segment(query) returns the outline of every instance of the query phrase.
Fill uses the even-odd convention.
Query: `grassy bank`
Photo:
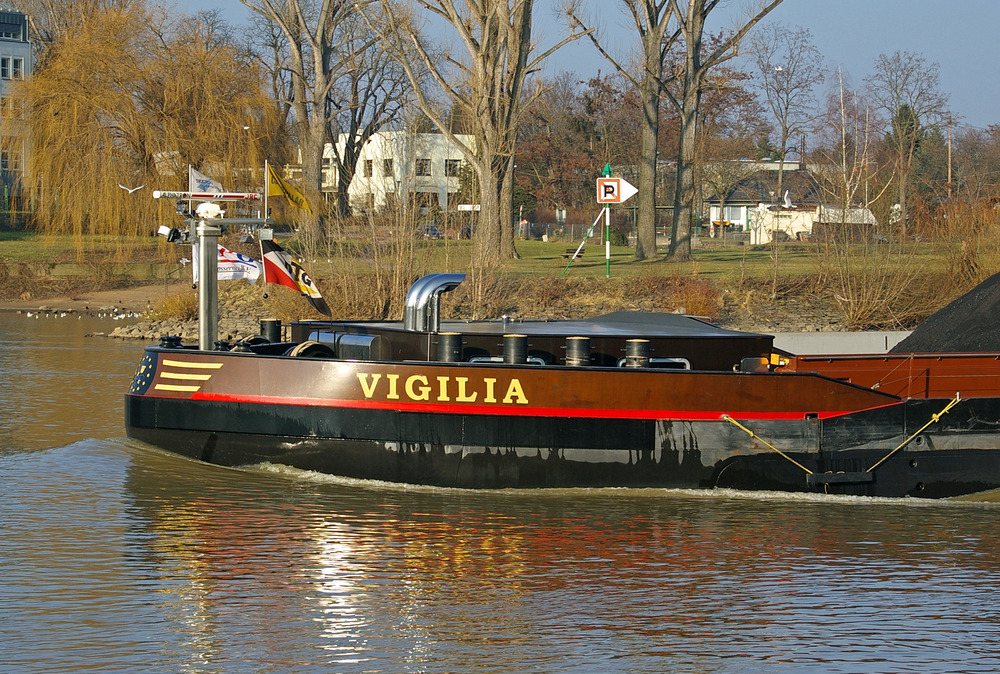
[[[395,240],[336,239],[321,248],[292,239],[281,243],[302,259],[337,316],[355,318],[399,318],[406,291],[414,279],[428,272],[469,272],[469,280],[441,299],[444,314],[470,318],[501,315],[556,318],[592,315],[618,309],[680,311],[741,325],[740,317],[823,322],[831,314],[843,328],[909,328],[986,276],[987,270],[963,274],[955,247],[915,243],[895,245],[783,243],[775,246],[749,246],[706,240],[695,247],[691,262],[636,261],[632,247],[611,246],[609,266],[602,242],[587,242],[582,258],[569,262],[565,253],[579,241],[517,241],[518,259],[510,261],[503,270],[486,273],[469,269],[470,241],[460,240],[419,240],[404,236]],[[37,299],[76,292],[189,278],[181,259],[190,256],[190,248],[168,244],[160,237],[133,239],[102,237],[58,237],[0,232],[0,299]],[[286,320],[309,317],[308,307],[294,292],[276,286],[268,290],[270,312]],[[262,290],[241,282],[222,284],[224,300],[239,306],[241,294],[257,302]],[[191,311],[193,290],[175,299],[159,310],[165,314]],[[234,233],[223,238],[224,246],[259,258],[254,245],[242,244]],[[55,272],[72,266],[74,276],[64,277]]]

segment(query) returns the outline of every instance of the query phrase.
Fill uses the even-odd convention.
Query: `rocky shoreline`
[[[768,333],[781,332],[839,332],[848,331],[836,309],[822,299],[780,298],[766,304],[757,305],[751,310],[741,307],[729,307],[714,323],[722,327],[739,331]],[[143,320],[119,326],[106,335],[113,338],[154,341],[165,335],[179,335],[184,342],[197,341],[198,335],[197,320]],[[217,339],[234,342],[260,334],[260,324],[257,318],[231,312],[220,317]]]
[[[199,334],[197,321],[163,320],[141,320],[133,324],[118,326],[112,331],[103,336],[119,339],[157,341],[164,336],[180,336],[184,343],[197,343]],[[233,343],[253,337],[260,334],[260,321],[247,318],[224,318],[219,321],[217,333],[217,340]]]

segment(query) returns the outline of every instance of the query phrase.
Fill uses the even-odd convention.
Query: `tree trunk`
[[[473,237],[473,267],[486,270],[493,269],[501,266],[505,257],[503,253],[504,232],[506,229],[512,247],[512,229],[508,224],[511,200],[505,200],[504,184],[509,174],[508,168],[513,160],[488,151],[486,148],[481,148],[483,165],[479,169],[480,181],[480,211],[477,229]]]
[[[500,215],[501,236],[500,241],[500,253],[502,258],[509,259],[519,259],[520,257],[516,249],[512,216],[514,184],[514,157],[510,156],[507,162],[507,167],[501,184],[500,195],[500,202],[501,206]]]
[[[343,151],[336,160],[337,174],[336,211],[341,217],[347,217],[351,215],[349,195],[349,187],[357,172],[360,152],[362,144],[348,140]],[[349,133],[357,136],[356,130],[351,129]]]
[[[638,260],[656,257],[656,189],[657,143],[659,124],[659,107],[660,97],[659,84],[662,74],[662,63],[660,57],[659,44],[655,44],[655,53],[647,57],[646,72],[642,90],[643,121],[641,139],[638,192],[635,197],[638,201],[637,218],[637,240],[635,256]]]
[[[691,225],[693,217],[694,187],[694,171],[697,131],[697,114],[700,102],[700,88],[693,70],[689,67],[685,82],[684,97],[682,103],[676,189],[674,199],[674,209],[668,258],[673,261],[685,261],[691,259]]]
[[[307,232],[314,236],[320,235],[320,225],[318,209],[321,205],[321,192],[323,148],[326,140],[324,119],[315,115],[310,118],[300,117],[296,110],[296,117],[307,121],[298,124],[303,178],[302,182],[304,195],[312,206],[312,212],[295,209],[297,218]]]

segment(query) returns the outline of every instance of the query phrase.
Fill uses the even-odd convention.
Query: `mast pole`
[[[196,223],[197,244],[200,248],[199,271],[200,280],[199,287],[199,349],[205,351],[214,349],[218,333],[218,239],[221,234],[222,228],[207,224],[203,218]]]

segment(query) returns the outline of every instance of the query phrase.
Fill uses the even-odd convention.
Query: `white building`
[[[27,15],[4,3],[0,3],[0,119],[9,119],[13,113],[11,100],[8,95],[10,82],[28,78],[33,69],[32,44],[29,38],[29,28]],[[8,204],[10,186],[20,180],[24,159],[24,150],[21,138],[4,123],[0,121],[0,132],[4,137],[3,147],[0,151],[0,176],[3,186],[2,200],[4,205]]]
[[[387,131],[374,134],[363,146],[353,180],[348,188],[348,196],[352,210],[358,212],[368,209],[377,210],[394,203],[415,203],[420,206],[444,210],[448,208],[450,195],[459,190],[459,179],[464,161],[461,151],[442,134],[399,131]],[[324,151],[323,191],[336,191],[337,183],[333,147],[329,143]],[[474,143],[474,136],[460,134],[459,139],[471,147]],[[342,147],[344,142],[342,137],[337,143]]]
[[[748,226],[751,245],[769,244],[775,238],[779,240],[800,240],[822,233],[827,234],[831,227],[841,231],[846,228],[854,232],[854,236],[869,237],[874,234],[877,221],[869,208],[856,207],[844,209],[821,205],[813,208],[801,207],[770,207],[766,204],[759,204],[757,208],[749,211]]]
[[[813,222],[817,209],[812,209],[780,206],[775,208],[762,203],[757,208],[748,211],[749,244],[754,245],[767,244],[776,238],[780,240],[795,240],[811,235]]]

